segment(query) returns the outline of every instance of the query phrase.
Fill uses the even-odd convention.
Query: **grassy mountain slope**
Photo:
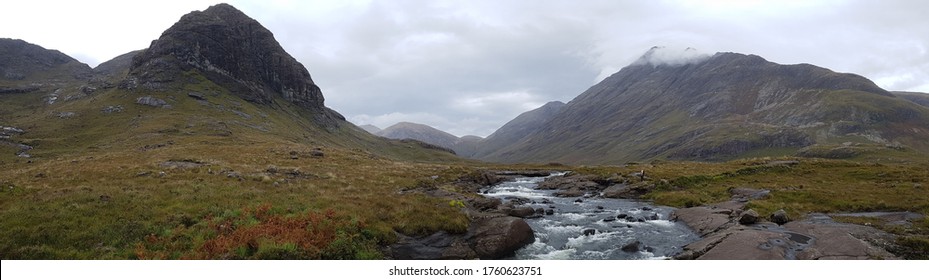
[[[856,75],[837,73],[811,65],[781,65],[769,62],[757,56],[728,53],[720,53],[702,60],[685,64],[648,63],[648,55],[589,89],[570,102],[548,122],[523,140],[498,150],[498,161],[512,162],[620,163],[648,159],[722,160],[742,157],[797,154],[810,156],[851,157],[865,152],[904,149],[917,152],[929,151],[924,140],[929,136],[929,112],[926,108],[895,97],[864,78]],[[852,149],[850,153],[832,152],[833,149]]]

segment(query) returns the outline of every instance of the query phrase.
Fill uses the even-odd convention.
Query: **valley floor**
[[[499,165],[460,161],[455,162],[397,161],[359,150],[281,142],[222,143],[204,140],[200,143],[168,143],[141,146],[119,152],[102,150],[48,157],[19,158],[5,152],[0,170],[0,259],[387,259],[384,248],[398,241],[399,236],[427,236],[436,232],[463,233],[468,229],[474,189],[462,188],[462,181],[480,182],[472,178],[486,169],[563,169],[599,180],[625,181],[646,191],[640,197],[662,205],[691,207],[729,201],[735,188],[767,189],[766,197],[749,201],[744,205],[764,218],[783,208],[790,217],[803,217],[811,213],[903,211],[929,215],[929,163],[908,161],[882,163],[815,159],[753,159],[720,163],[658,162],[612,166],[549,166]],[[897,236],[888,250],[901,258],[918,259],[929,258],[929,220],[920,218],[904,223],[890,223],[878,217],[847,216],[834,219],[880,228]]]

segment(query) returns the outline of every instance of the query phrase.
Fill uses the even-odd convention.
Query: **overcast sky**
[[[357,124],[373,124],[382,128],[401,121],[424,123],[459,136],[468,135],[487,136],[515,116],[554,100],[567,102],[597,82],[629,64],[653,46],[692,47],[707,53],[728,51],[758,55],[781,64],[810,63],[837,71],[863,75],[887,90],[929,91],[929,1],[750,1],[535,1],[395,1],[227,1],[270,29],[283,47],[306,66],[322,90],[327,104]],[[218,1],[5,1],[0,12],[0,36],[21,39],[52,49],[56,49],[92,66],[121,54],[143,48],[186,13],[207,8]]]

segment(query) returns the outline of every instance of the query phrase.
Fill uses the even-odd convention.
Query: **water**
[[[546,178],[537,177],[533,178],[519,178],[514,182],[505,182],[486,189],[486,196],[501,198],[505,202],[519,197],[533,201],[524,205],[534,208],[554,209],[554,214],[526,220],[536,233],[536,241],[516,252],[515,259],[663,259],[680,252],[683,246],[699,239],[695,233],[684,225],[667,220],[673,208],[657,206],[644,202],[632,200],[599,198],[561,198],[553,196],[554,190],[538,190],[534,187]],[[625,251],[621,247],[636,241],[640,242],[639,250]],[[632,218],[617,218],[620,214]],[[593,230],[593,234],[584,234]],[[558,176],[563,174],[552,174]]]

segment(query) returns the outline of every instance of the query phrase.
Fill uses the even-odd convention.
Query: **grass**
[[[659,204],[686,207],[728,200],[730,188],[746,187],[771,189],[770,197],[749,204],[763,216],[783,208],[794,218],[813,212],[908,211],[929,214],[929,162],[915,152],[876,146],[854,147],[862,152],[846,160],[801,158],[754,158],[715,163],[664,161],[611,166],[498,165],[463,160],[412,142],[389,141],[355,131],[351,127],[323,128],[311,124],[312,114],[281,100],[261,106],[245,101],[191,72],[188,80],[197,81],[176,91],[156,92],[103,89],[89,97],[45,106],[41,97],[49,92],[5,95],[0,105],[1,125],[23,128],[28,132],[13,139],[35,147],[32,159],[17,158],[13,148],[0,145],[0,258],[7,259],[315,259],[375,259],[384,257],[379,249],[396,241],[396,233],[421,237],[439,231],[465,233],[469,222],[459,199],[440,198],[404,191],[425,187],[434,187],[468,196],[476,195],[449,185],[459,177],[473,176],[478,169],[561,169],[609,177],[645,170],[656,190],[645,197]],[[887,229],[902,234],[900,255],[924,259],[929,226],[924,220],[907,229]],[[134,104],[135,98],[149,95],[166,100],[174,109],[155,108]],[[801,164],[790,166],[765,166],[769,160],[799,160]],[[126,108],[121,113],[103,114],[101,108],[116,105]],[[202,103],[186,96],[192,90],[203,94],[208,101]],[[75,112],[77,116],[62,120],[54,112]],[[753,156],[773,155],[782,151],[764,150]],[[314,149],[320,149],[325,156],[313,156]],[[164,164],[170,161],[190,163],[183,165]]]
[[[771,190],[767,198],[750,201],[746,207],[755,209],[763,218],[780,209],[786,210],[790,217],[799,218],[815,212],[826,213],[886,211],[910,211],[929,216],[929,163],[925,159],[913,160],[912,156],[901,158],[884,158],[884,162],[783,157],[746,159],[717,163],[658,161],[646,164],[638,163],[621,166],[593,166],[576,168],[577,172],[607,177],[645,170],[651,184],[655,184],[655,190],[643,197],[659,204],[677,207],[689,207],[731,200],[730,189],[744,187]],[[839,221],[871,225],[900,235],[897,254],[908,258],[926,259],[929,255],[929,220],[925,219],[914,222],[911,227],[889,227],[875,219],[841,217]],[[800,164],[771,166],[765,163],[785,160],[797,160]]]
[[[35,147],[32,159],[17,158],[12,148],[1,146],[0,163],[0,259],[246,258],[380,258],[378,247],[395,242],[396,234],[423,235],[438,231],[465,232],[469,221],[458,207],[451,207],[446,199],[399,192],[416,186],[418,182],[438,175],[437,183],[446,183],[475,170],[475,164],[440,151],[422,148],[419,144],[385,140],[344,127],[327,129],[310,124],[310,113],[279,99],[268,105],[257,105],[245,101],[193,73],[188,73],[195,82],[175,91],[156,92],[103,89],[89,97],[50,105],[42,103],[43,92],[5,96],[0,106],[2,125],[24,128],[27,132],[12,139]],[[136,98],[149,95],[168,101],[173,109],[157,108],[134,104]],[[213,226],[229,222],[238,226],[234,232],[219,231]],[[191,91],[203,93],[208,102],[199,102],[185,95]],[[120,105],[124,112],[103,114],[102,107]],[[75,112],[77,116],[62,120],[51,112]],[[323,221],[325,232],[314,232],[315,227],[301,227]],[[170,160],[199,164],[190,166],[163,165]],[[325,156],[312,156],[315,149],[320,149]]]

